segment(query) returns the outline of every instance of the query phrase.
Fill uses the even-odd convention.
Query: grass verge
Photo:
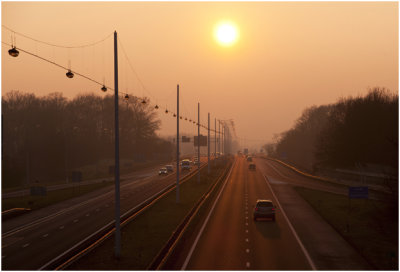
[[[76,197],[107,186],[114,184],[114,181],[104,181],[99,183],[87,185],[75,185],[74,187],[52,191],[47,192],[47,196],[28,196],[8,198],[2,199],[2,211],[8,210],[14,208],[29,208],[33,210],[42,208],[65,200]]]
[[[198,200],[216,180],[223,172],[228,161],[221,161],[214,167],[212,167],[210,175],[207,174],[207,166],[201,172],[201,182],[197,183],[197,175],[192,178],[180,186],[180,203],[176,203],[176,191],[174,190],[145,211],[122,229],[122,245],[121,256],[119,260],[114,258],[114,238],[106,241],[83,258],[79,260],[68,268],[68,270],[145,270],[155,257],[169,238],[175,229]]]
[[[366,199],[353,199],[351,200],[346,196],[297,187],[296,191],[331,225],[372,265],[377,269],[382,270],[398,270],[398,207],[397,203],[390,203]]]

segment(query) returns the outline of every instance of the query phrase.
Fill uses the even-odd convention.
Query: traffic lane
[[[158,170],[157,167],[151,166],[153,167],[148,167],[144,169],[132,172],[132,173],[121,175],[121,181],[127,179],[139,179],[144,177],[148,177],[152,175]],[[30,194],[30,189],[22,189],[24,190],[20,190],[6,193],[2,192],[2,198],[22,197]],[[47,189],[47,191],[51,191],[63,189],[72,187],[77,186],[78,183],[68,182],[69,183],[64,183],[60,184],[45,186]],[[86,185],[103,182],[104,180],[108,180],[111,178],[97,178],[99,179],[88,180],[84,180],[86,181],[79,182],[79,185]]]
[[[114,213],[113,205],[109,205],[103,209],[93,210],[92,211],[82,210],[80,214],[75,214],[68,218],[60,218],[48,224],[44,224],[32,231],[29,236],[26,236],[20,241],[3,250],[2,269],[18,270],[36,270],[80,241],[84,239],[91,233],[97,230],[97,226],[105,223],[104,221]],[[105,218],[105,220],[100,220],[96,213]]]
[[[272,187],[275,194],[279,199],[280,204],[284,207],[286,213],[292,224],[313,262],[315,267],[320,270],[370,270],[371,268],[367,262],[344,240],[342,236],[316,212],[294,189],[295,183],[284,182],[280,180],[273,181],[268,171],[272,169],[263,168],[261,163],[260,172],[268,177],[268,181]]]
[[[246,186],[248,194],[249,209],[249,226],[248,230],[249,250],[250,250],[248,268],[254,270],[310,270],[311,267],[307,260],[305,255],[301,248],[299,243],[292,231],[278,204],[264,178],[259,170],[254,171],[248,170],[247,173]],[[257,199],[271,199],[276,207],[276,220],[264,219],[253,220],[253,212]]]
[[[347,195],[348,191],[348,187],[342,185],[326,182],[321,181],[314,179],[302,176],[301,174],[297,173],[290,169],[276,162],[263,159],[256,159],[257,165],[264,170],[271,183],[277,184],[284,183],[288,183],[292,185],[304,187],[338,194]]]
[[[341,184],[336,184],[332,182],[327,182],[318,180],[311,178],[306,177],[280,164],[280,163],[268,160],[265,160],[265,164],[268,169],[270,169],[269,173],[274,173],[278,176],[272,176],[273,178],[270,183],[280,183],[280,181],[287,182],[294,185],[308,188],[347,196],[348,194],[349,186]],[[382,201],[386,201],[390,200],[387,193],[380,191],[373,190],[369,190],[369,198]],[[262,163],[262,160],[258,161]]]
[[[6,233],[12,231],[12,230],[39,220],[43,220],[43,218],[48,217],[54,216],[67,209],[72,209],[79,206],[83,203],[99,197],[103,196],[107,194],[114,194],[114,184],[109,186],[96,190],[82,196],[75,197],[71,199],[28,213],[18,217],[12,218],[3,222],[2,223],[2,236]],[[159,177],[158,175],[158,171],[154,171],[153,175],[145,178],[135,179],[135,177],[132,177],[121,182],[121,194],[127,191],[135,190],[138,191],[142,190],[142,186],[143,187],[149,186],[152,182],[159,181],[165,178],[171,179],[171,176],[176,175],[175,171],[167,176]],[[76,190],[79,191],[79,184],[76,184],[77,187]],[[180,175],[182,179],[185,175]]]
[[[244,206],[245,202],[244,197],[244,166],[243,161],[236,160],[230,178],[227,180],[226,185],[204,230],[190,260],[186,269],[191,270],[244,270],[246,267],[246,249],[244,233],[245,233],[244,210]]]
[[[114,184],[106,187],[90,192],[84,195],[79,196],[54,204],[50,206],[39,209],[17,217],[12,218],[2,222],[2,237],[6,233],[36,221],[41,220],[47,217],[51,217],[67,209],[70,209],[80,205],[85,202],[98,197],[105,194],[109,194],[114,192]],[[152,179],[156,177],[156,172],[154,172],[154,175],[150,177],[137,179],[134,177],[127,179],[121,182],[121,190],[123,191],[126,186],[145,186]],[[80,183],[74,184],[76,192],[79,192]]]
[[[113,190],[98,198],[96,201],[87,203],[65,213],[60,216],[56,216],[47,221],[25,229],[10,236],[3,240],[3,256],[2,261],[4,269],[17,269],[21,270],[36,269],[60,254],[113,220],[114,218],[114,193]],[[142,202],[175,181],[174,177],[171,175],[167,178],[163,178],[159,177],[146,183],[147,186],[134,184],[125,184],[121,194],[121,214]],[[36,255],[38,251],[42,254]]]

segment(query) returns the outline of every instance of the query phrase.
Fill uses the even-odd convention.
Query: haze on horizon
[[[123,52],[119,49],[119,79],[120,91],[141,97],[146,95],[154,103],[176,111],[176,84],[180,85],[182,115],[197,120],[197,102],[201,103],[201,123],[207,124],[207,113],[210,111],[213,129],[215,119],[234,119],[237,134],[242,139],[241,144],[251,145],[255,143],[260,146],[271,140],[274,134],[290,129],[303,110],[309,106],[334,103],[341,97],[367,94],[369,88],[382,87],[398,93],[398,2],[390,2],[172,2],[2,2],[2,25],[27,36],[58,45],[73,46],[91,43],[101,40],[116,31],[126,53],[138,76],[133,74]],[[76,76],[73,80],[66,78],[64,70],[23,53],[17,58],[8,57],[9,46],[2,45],[2,94],[12,90],[34,93],[39,96],[60,91],[65,97],[72,98],[81,93],[90,92],[104,96],[98,85]],[[95,46],[76,49],[67,49],[44,45],[16,35],[16,46],[66,66],[70,60],[72,69],[113,86],[113,50],[111,37]],[[219,45],[214,38],[214,27],[223,20],[232,21],[237,27],[240,35],[236,43],[229,47]],[[159,116],[162,122],[160,135],[172,135],[176,133],[176,120],[160,112]],[[197,130],[195,125],[182,122],[181,133],[194,134]],[[11,32],[2,28],[2,41],[11,44]]]

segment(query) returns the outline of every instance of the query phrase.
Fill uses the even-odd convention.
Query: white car
[[[165,168],[160,168],[159,173],[159,175],[168,175],[168,171],[167,168],[163,167]]]

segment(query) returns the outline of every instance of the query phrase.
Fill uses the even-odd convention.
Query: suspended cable
[[[41,41],[37,39],[32,38],[28,36],[17,32],[11,29],[4,25],[2,27],[12,32],[14,35],[11,45],[3,41],[1,43],[10,47],[9,54],[14,57],[17,57],[19,53],[18,50],[32,56],[56,66],[62,69],[67,70],[66,77],[73,78],[75,74],[92,82],[101,86],[101,91],[105,92],[109,89],[114,91],[114,89],[105,85],[105,80],[103,76],[103,83],[102,83],[83,74],[72,70],[70,67],[66,67],[44,57],[38,55],[22,48],[16,47],[15,38],[16,40],[15,34],[17,34],[24,37],[40,43],[55,47],[71,49],[74,48],[82,48],[91,46],[95,45],[104,41],[113,35],[113,33],[101,40],[97,42],[89,44],[78,46],[63,46]],[[118,37],[121,47],[127,61],[131,69],[134,73],[139,82],[142,87],[152,98],[156,100],[154,96],[148,91],[139,77],[127,55],[122,43]],[[208,129],[207,127],[201,124],[196,123],[193,118],[193,124],[202,128]],[[124,96],[125,100],[129,99],[128,93],[120,92],[119,93]],[[141,105],[148,103],[144,97]],[[167,107],[165,107],[165,113],[173,113],[173,112],[168,111]],[[164,108],[164,107],[156,105],[155,109]],[[185,110],[188,111],[183,101],[182,101]],[[182,121],[184,119],[181,116]],[[174,112],[175,118],[176,114]],[[216,130],[210,129],[212,131]],[[188,121],[191,122],[191,119]]]
[[[18,35],[34,41],[40,43],[55,47],[64,48],[81,48],[93,46],[102,42],[106,40],[112,36],[114,34],[112,33],[99,41],[88,44],[81,45],[77,46],[66,46],[54,44],[36,39],[28,36],[24,34],[17,32],[8,27],[4,25],[2,25],[2,27],[14,33],[14,34],[18,34]]]

